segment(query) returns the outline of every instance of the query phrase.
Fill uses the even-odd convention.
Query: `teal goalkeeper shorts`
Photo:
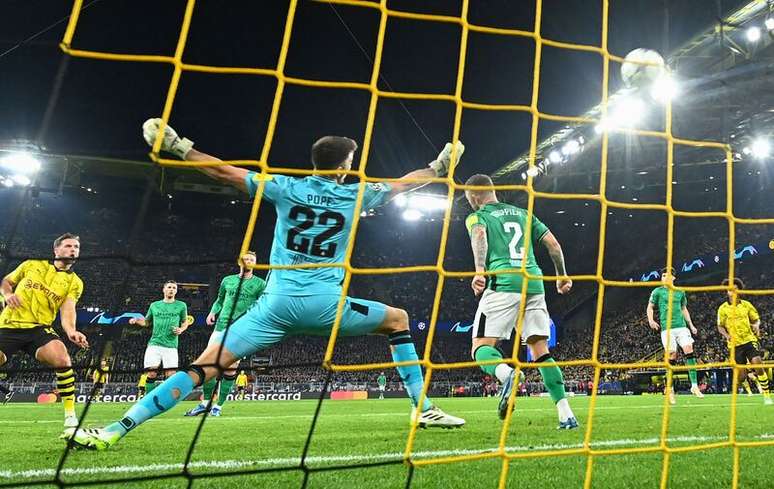
[[[263,294],[249,311],[232,324],[225,335],[224,347],[238,358],[243,358],[279,342],[287,336],[296,335],[328,336],[332,330],[336,315],[340,295],[294,296]],[[374,332],[382,323],[386,314],[386,308],[384,304],[372,301],[347,297],[344,307],[338,336],[363,336]]]

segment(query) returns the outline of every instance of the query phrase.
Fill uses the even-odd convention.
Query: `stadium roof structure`
[[[774,31],[764,28],[764,19],[770,18],[772,5],[768,0],[755,0],[745,4],[672,51],[666,59],[680,86],[680,95],[672,101],[673,134],[680,138],[729,142],[734,149],[735,166],[745,167],[745,173],[758,176],[760,172],[741,151],[757,136],[774,135],[774,91],[767,78],[774,71],[774,58],[771,47],[774,42]],[[601,153],[601,129],[592,123],[577,123],[567,125],[538,143],[534,163],[538,168],[532,170],[535,188],[542,191],[583,192],[597,190]],[[610,131],[608,149],[608,189],[642,191],[651,186],[660,188],[661,194],[665,185],[666,142],[662,139]],[[675,145],[675,158],[677,183],[704,186],[703,191],[718,190],[720,182],[725,180],[724,155],[718,150],[682,147]],[[522,183],[529,167],[529,151],[526,151],[491,174],[496,183]],[[648,98],[645,117],[632,128],[664,131],[665,109],[659,104]],[[629,88],[610,93],[608,104],[608,115],[615,104],[632,94]],[[602,108],[601,103],[582,114],[581,118],[601,120]],[[759,25],[763,35],[754,42],[746,40],[746,28]],[[610,64],[611,86],[615,85],[618,62]],[[642,93],[633,93],[643,100],[648,96]],[[569,141],[572,146],[562,152]]]

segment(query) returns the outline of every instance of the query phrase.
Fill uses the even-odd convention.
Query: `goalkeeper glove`
[[[452,150],[453,146],[452,143],[447,143],[436,159],[429,164],[429,167],[435,170],[437,176],[442,176],[447,174],[450,166],[456,166],[464,152],[465,148],[461,141],[456,142],[455,161],[452,163]]]
[[[194,142],[186,138],[180,138],[174,129],[168,125],[165,125],[161,147],[161,151],[170,153],[184,160],[189,151],[193,148]],[[145,121],[142,127],[143,131],[143,136],[147,144],[152,147],[159,131],[162,121],[160,118],[152,118]]]

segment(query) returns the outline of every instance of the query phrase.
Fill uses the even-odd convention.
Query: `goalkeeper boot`
[[[120,440],[121,436],[118,432],[113,432],[102,429],[81,428],[75,431],[72,436],[72,443],[74,447],[100,451],[105,450]]]
[[[220,417],[222,413],[221,412],[221,407],[217,405],[214,405],[210,411],[209,415],[215,417]]]
[[[431,406],[430,408],[418,414],[416,408],[413,408],[411,415],[412,420],[416,419],[417,424],[421,428],[443,428],[448,429],[461,427],[465,424],[465,420],[445,413],[439,408],[435,406]]]
[[[705,396],[704,395],[701,391],[698,386],[692,386],[690,391],[695,397],[699,398],[703,398]]]
[[[183,415],[188,417],[192,416],[197,416],[206,412],[209,410],[208,406],[204,405],[200,403],[200,404],[189,410]]]
[[[571,417],[564,421],[560,421],[559,425],[557,429],[564,430],[566,430],[575,429],[579,427],[579,425],[576,418],[575,417]]]

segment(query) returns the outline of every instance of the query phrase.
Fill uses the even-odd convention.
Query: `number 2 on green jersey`
[[[503,225],[504,232],[508,234],[513,233],[513,236],[508,245],[511,260],[515,261],[514,266],[521,266],[521,260],[523,259],[524,247],[517,247],[523,235],[520,225],[516,222],[504,222]]]

